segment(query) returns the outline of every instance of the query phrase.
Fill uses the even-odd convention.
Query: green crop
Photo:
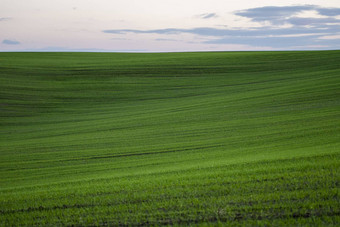
[[[224,226],[338,226],[340,222],[340,199],[339,195],[340,173],[340,51],[291,52],[232,52],[125,54],[121,53],[0,53],[0,226],[137,226],[141,225]]]

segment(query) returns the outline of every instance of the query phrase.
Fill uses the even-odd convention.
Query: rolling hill
[[[54,226],[58,225],[77,226],[198,225],[315,225],[338,226],[340,222],[339,172],[340,158],[340,51],[299,51],[295,52],[218,52],[194,53],[0,53],[0,226]]]

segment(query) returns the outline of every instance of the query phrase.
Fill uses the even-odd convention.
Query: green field
[[[306,52],[235,52],[134,54],[130,53],[0,53],[0,226],[92,226],[191,225],[289,226],[293,225],[340,226],[340,51],[310,51]]]

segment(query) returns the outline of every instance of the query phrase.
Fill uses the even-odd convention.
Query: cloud
[[[335,39],[339,39],[340,41],[340,34],[334,34],[336,35],[332,35],[322,36],[318,38],[320,39],[331,40]]]
[[[286,20],[289,24],[300,26],[313,25],[334,24],[340,24],[340,20],[339,19],[331,18],[307,18],[293,17]]]
[[[340,12],[340,8],[324,8],[313,5],[303,5],[301,6],[271,6],[248,9],[235,12],[236,15],[248,18],[256,22],[262,22],[269,21],[265,25],[247,28],[219,28],[207,27],[185,28],[169,28],[145,30],[129,29],[120,29],[104,30],[103,33],[118,34],[124,34],[128,33],[141,34],[152,34],[162,36],[157,38],[163,38],[154,40],[164,40],[164,35],[179,35],[185,33],[203,37],[205,39],[199,42],[206,44],[224,44],[247,45],[255,47],[265,47],[283,49],[289,49],[296,48],[303,49],[303,47],[316,48],[331,48],[335,49],[340,48],[340,39],[336,36],[331,36],[340,32],[340,20],[336,17]],[[210,14],[201,14],[199,18],[210,17]],[[288,26],[280,26],[282,25],[290,25]],[[324,37],[332,37],[330,38],[322,38]]]
[[[166,39],[162,38],[158,38],[154,40],[157,41],[177,41],[179,40],[173,39]]]
[[[329,16],[339,16],[340,14],[340,8],[320,8],[320,6],[317,10],[320,15]]]
[[[267,21],[275,25],[280,24],[291,23],[292,21],[291,19],[296,17],[297,14],[307,11],[313,11],[317,12],[321,16],[326,16],[331,17],[340,15],[340,8],[326,8],[314,5],[302,5],[298,6],[270,6],[254,8],[238,11],[234,12],[234,14],[240,16],[248,18],[255,22],[263,22]],[[325,23],[339,23],[339,21],[334,18],[312,18],[315,19],[322,19],[330,21]],[[313,21],[311,17],[308,21]],[[304,22],[303,25],[307,25]]]
[[[18,45],[21,43],[15,40],[10,40],[6,39],[2,41],[3,44],[10,45]]]
[[[207,19],[220,17],[215,13],[204,13],[206,14],[202,14],[195,16],[202,19]]]
[[[105,33],[122,34],[126,33],[147,34],[155,34],[159,35],[172,34],[178,34],[187,33],[206,37],[210,39],[203,42],[206,44],[236,44],[276,48],[289,48],[297,46],[301,47],[302,46],[327,46],[331,44],[337,48],[340,48],[340,39],[335,39],[331,42],[325,39],[321,40],[317,38],[334,34],[340,30],[340,25],[326,26],[321,25],[318,27],[298,27],[284,28],[262,27],[254,29],[221,29],[204,27],[200,28],[184,29],[169,28],[153,30],[106,30]],[[306,23],[302,21],[295,23]]]
[[[7,21],[12,19],[9,17],[2,17],[1,16],[0,21]]]
[[[316,34],[323,33],[329,33],[339,31],[340,26],[336,26],[332,27],[330,26],[327,28],[318,29],[314,28],[280,28],[264,27],[252,29],[222,29],[205,27],[186,29],[170,28],[150,30],[136,30],[130,29],[106,30],[102,31],[105,33],[120,34],[130,33],[141,34],[157,34],[161,35],[168,34],[173,34],[188,33],[203,36],[211,36],[215,37],[226,36],[269,36],[292,35],[306,33]]]
[[[288,17],[296,14],[303,11],[310,10],[314,10],[315,6],[310,5],[307,5],[303,6],[285,6],[281,7],[277,6],[270,6],[254,8],[238,11],[237,11],[233,14],[240,16],[248,18],[256,22],[267,21],[271,21],[275,23],[281,22],[284,19]]]

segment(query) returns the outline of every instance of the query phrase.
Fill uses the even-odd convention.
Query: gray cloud
[[[233,14],[248,18],[255,22],[261,22],[268,21],[274,24],[280,24],[289,23],[289,20],[297,14],[306,11],[315,10],[321,15],[331,17],[340,15],[340,8],[324,8],[319,6],[313,5],[302,5],[298,6],[270,6],[254,8],[238,11]],[[335,22],[339,23],[339,20],[335,21],[325,23],[335,23]],[[328,19],[326,18],[320,18],[323,19]],[[318,18],[313,18],[316,19]]]
[[[287,22],[293,25],[302,26],[310,25],[335,24],[340,24],[340,20],[339,19],[331,18],[305,18],[293,17],[286,20]]]
[[[21,43],[15,40],[10,40],[6,39],[2,41],[3,44],[10,45],[18,45]]]
[[[2,17],[1,16],[0,21],[7,21],[12,19],[9,17]]]
[[[317,10],[319,14],[326,16],[336,16],[340,15],[340,8],[320,8],[320,6]]]
[[[276,22],[280,21],[285,18],[306,10],[311,10],[315,8],[315,6],[310,5],[307,5],[303,6],[286,6],[282,7],[274,6],[270,6],[255,8],[248,9],[235,12],[234,14],[240,16],[244,17],[249,18],[253,21],[259,22],[262,21],[271,21]]]
[[[180,29],[172,28],[152,30],[106,30],[105,33],[122,34],[126,33],[147,34],[158,34],[162,35],[167,34],[175,34],[186,33],[203,36],[211,38],[209,41],[205,41],[206,44],[240,44],[254,46],[278,48],[287,48],[307,46],[329,46],[336,48],[340,48],[340,39],[328,40],[322,40],[317,38],[327,35],[331,35],[340,31],[340,26],[338,25],[328,26],[321,25],[318,27],[302,27],[282,28],[264,27],[253,29],[243,29],[235,30],[227,29],[207,28],[207,27],[187,29]],[[294,23],[308,23],[303,21],[297,21]]]
[[[297,47],[301,48],[302,46],[319,47],[340,48],[340,39],[322,39],[321,36],[330,36],[340,32],[340,19],[335,18],[334,15],[338,15],[340,8],[324,8],[312,5],[306,5],[302,6],[290,6],[282,7],[272,6],[249,9],[235,12],[236,15],[246,17],[258,22],[267,21],[271,22],[271,26],[266,26],[250,28],[230,29],[226,28],[224,29],[218,28],[202,27],[185,29],[179,28],[170,28],[147,30],[123,29],[104,30],[103,33],[120,34],[130,33],[141,34],[175,35],[178,34],[187,33],[201,36],[205,36],[208,41],[201,41],[207,44],[240,44],[260,47],[283,48],[287,49]],[[318,13],[329,17],[323,18],[316,18],[312,17],[306,18],[298,17],[295,15],[307,10],[316,10]],[[292,27],[286,27],[274,26],[280,24],[290,24]],[[203,14],[207,16],[210,14]]]
[[[295,28],[297,27],[289,28],[280,28],[264,27],[253,29],[221,29],[205,27],[188,29],[183,29],[171,28],[151,30],[134,30],[130,29],[116,30],[104,30],[103,33],[122,34],[128,33],[145,34],[161,34],[159,35],[168,34],[174,34],[187,33],[204,36],[214,36],[216,37],[227,36],[273,36],[273,35],[277,36],[305,34],[306,33],[317,34],[330,33],[339,31],[340,26],[328,26],[328,28]]]
[[[205,19],[215,18],[220,17],[215,13],[207,13],[203,14],[197,15],[198,18]]]

